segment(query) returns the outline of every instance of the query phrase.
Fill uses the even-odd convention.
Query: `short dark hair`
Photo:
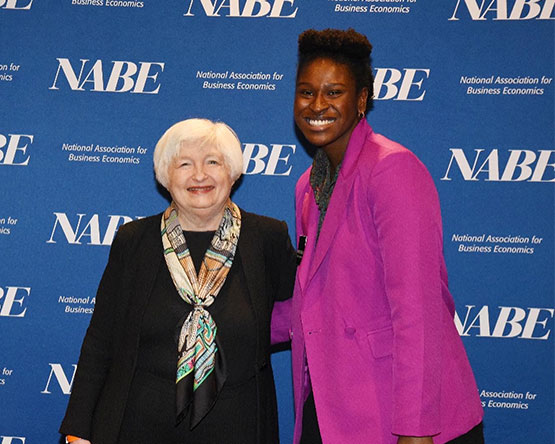
[[[328,58],[338,63],[346,65],[350,70],[355,80],[357,93],[366,87],[368,91],[368,97],[365,111],[368,112],[373,107],[373,76],[370,57],[372,46],[365,35],[359,33],[350,27],[346,30],[334,29],[326,29],[319,31],[312,29],[306,30],[299,35],[298,42],[298,57],[297,76],[307,64],[318,58]]]

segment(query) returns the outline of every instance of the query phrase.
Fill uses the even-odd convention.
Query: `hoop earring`
[[[359,119],[361,120],[365,117],[365,113],[363,111],[359,111],[358,114]]]

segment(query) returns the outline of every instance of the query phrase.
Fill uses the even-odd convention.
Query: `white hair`
[[[207,119],[193,118],[178,122],[170,127],[157,142],[153,156],[155,176],[159,183],[167,189],[169,180],[168,171],[170,164],[179,153],[181,147],[194,145],[199,147],[208,146],[215,148],[221,153],[230,172],[230,178],[234,182],[239,178],[243,170],[243,160],[241,144],[236,134],[229,126],[222,122],[214,122]]]

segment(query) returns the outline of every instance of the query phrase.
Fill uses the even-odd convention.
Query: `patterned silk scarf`
[[[182,421],[188,406],[192,403],[190,428],[195,427],[213,406],[226,378],[223,354],[216,341],[217,328],[214,320],[206,308],[212,304],[222,287],[233,262],[241,227],[241,217],[239,208],[229,199],[224,209],[224,215],[205,255],[198,276],[195,269],[183,232],[178,220],[177,210],[173,202],[164,212],[161,222],[161,231],[165,260],[178,293],[184,301],[193,306],[193,310],[189,313],[182,326],[179,335],[176,385],[177,395],[177,422]]]
[[[337,181],[342,162],[336,168],[334,176],[331,178],[331,166],[326,154],[319,148],[314,157],[310,177],[310,183],[313,190],[316,202],[320,211],[317,235],[318,239],[321,229],[331,198],[335,185]]]

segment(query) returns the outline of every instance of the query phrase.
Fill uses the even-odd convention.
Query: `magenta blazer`
[[[419,436],[434,435],[434,443],[441,444],[467,432],[482,420],[483,412],[475,380],[462,343],[454,324],[454,303],[447,285],[447,274],[443,256],[442,224],[438,196],[433,181],[424,165],[406,148],[374,132],[364,118],[353,131],[317,243],[316,239],[319,213],[309,181],[310,168],[299,179],[296,189],[296,236],[307,236],[306,250],[298,269],[293,300],[276,305],[273,321],[273,341],[282,341],[291,337],[295,414],[294,444],[300,441],[303,405],[312,384],[319,425],[324,444],[394,444],[398,435]]]

